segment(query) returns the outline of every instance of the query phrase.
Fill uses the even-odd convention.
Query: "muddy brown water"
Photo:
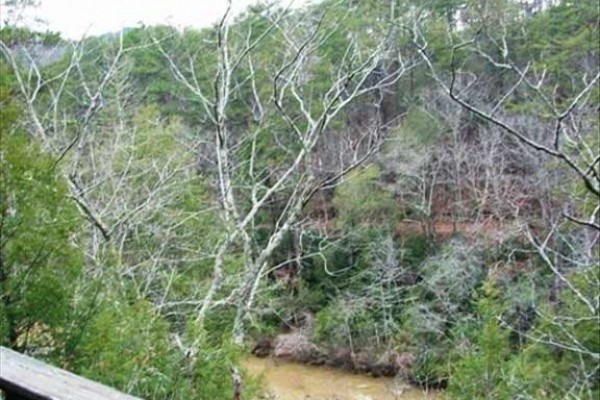
[[[375,378],[321,366],[312,366],[268,358],[249,357],[242,362],[243,366],[252,374],[256,376],[262,376],[271,399],[284,400],[426,400],[441,399],[440,392],[431,391],[427,392],[392,378]]]

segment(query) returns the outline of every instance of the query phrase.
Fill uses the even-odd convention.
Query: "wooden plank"
[[[140,399],[120,392],[112,388],[68,372],[6,348],[0,346],[0,387],[7,392],[19,395],[26,399],[39,400],[131,400],[140,400]]]

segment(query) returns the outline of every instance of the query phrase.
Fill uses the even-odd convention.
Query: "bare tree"
[[[245,322],[251,312],[259,284],[268,270],[271,257],[288,234],[302,229],[302,210],[314,194],[337,183],[347,172],[360,166],[378,149],[380,142],[380,125],[375,118],[357,137],[356,142],[347,147],[335,169],[326,174],[316,172],[314,162],[322,145],[333,132],[331,125],[351,103],[393,84],[411,65],[396,54],[390,54],[385,40],[368,50],[349,31],[339,60],[328,63],[319,52],[343,28],[326,14],[334,10],[326,10],[318,16],[307,13],[305,20],[287,18],[289,10],[273,8],[253,17],[243,32],[233,21],[230,14],[231,2],[228,2],[228,9],[215,29],[216,71],[210,89],[203,88],[195,78],[193,65],[185,69],[165,49],[161,50],[168,61],[175,76],[202,105],[198,112],[205,113],[213,133],[221,218],[226,227],[224,234],[215,250],[212,282],[205,295],[197,314],[197,321],[202,322],[208,310],[218,304],[234,303],[237,309],[233,337],[239,344],[243,339]],[[224,281],[224,258],[240,240],[243,248],[245,266],[241,279],[231,293],[220,300],[216,299]],[[272,170],[260,166],[261,156],[258,143],[266,137],[285,154],[281,163],[274,165]],[[275,203],[279,204],[268,237],[260,244],[253,240],[257,217]],[[247,113],[251,116],[252,125],[241,129],[234,127],[232,114],[234,100],[245,94],[249,96]],[[263,43],[275,41],[281,50],[269,49],[273,55],[266,61],[260,59],[259,49],[264,56]],[[394,60],[395,68],[378,79],[373,79],[375,71]],[[257,89],[260,78],[270,83],[271,93],[260,93]],[[311,81],[317,79],[325,83],[325,89],[311,90]],[[240,158],[240,145],[249,143],[250,153]],[[328,64],[326,76],[317,75],[317,67]],[[279,133],[273,121],[285,124],[285,133]],[[254,24],[266,23],[267,27],[255,32]],[[241,174],[247,178],[242,182],[236,177]]]

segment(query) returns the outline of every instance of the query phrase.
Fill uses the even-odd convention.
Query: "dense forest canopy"
[[[600,394],[600,159],[599,10],[597,1],[439,0],[325,0],[293,9],[269,2],[254,5],[238,16],[227,13],[210,28],[179,30],[169,26],[138,27],[75,41],[5,23],[0,30],[0,343],[146,399],[231,399],[230,371],[255,343],[274,338],[272,353],[301,361],[328,364],[376,374],[394,374],[418,385],[445,388],[444,397],[462,399],[596,399]],[[244,399],[261,391],[250,377],[244,377]],[[31,2],[5,1],[3,7],[27,6]]]

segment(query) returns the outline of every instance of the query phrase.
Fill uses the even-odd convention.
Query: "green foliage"
[[[362,348],[374,345],[373,340],[375,332],[375,327],[374,323],[378,322],[377,318],[365,304],[357,298],[350,296],[346,298],[339,297],[331,304],[316,314],[315,325],[314,339],[319,343],[332,347],[338,346],[352,348]]]
[[[126,58],[129,66],[129,78],[137,100],[141,104],[152,105],[158,105],[162,116],[177,117],[195,120],[194,114],[185,112],[191,102],[182,86],[173,79],[167,60],[153,43],[157,41],[168,51],[169,55],[177,59],[186,55],[186,47],[196,46],[204,40],[202,32],[194,32],[197,34],[192,36],[188,30],[182,34],[173,28],[166,26],[156,26],[152,27],[128,29],[124,36],[123,41],[124,47],[134,47],[134,50],[127,54]],[[205,71],[201,76],[206,77],[209,71]],[[206,53],[202,51],[202,56],[207,57]]]
[[[497,317],[501,313],[497,300],[498,293],[491,283],[487,282],[483,288],[481,297],[477,302],[478,324],[472,332],[476,333],[472,336],[473,345],[469,352],[459,361],[452,368],[450,381],[447,392],[448,397],[455,399],[500,399],[509,398],[506,388],[508,384],[507,361],[510,355],[508,336],[509,332],[501,328]]]
[[[547,300],[538,306],[536,324],[528,330],[517,324],[507,323],[507,304],[497,287],[488,281],[477,303],[477,324],[471,324],[466,338],[470,344],[464,347],[459,359],[451,364],[449,373],[451,377],[446,396],[455,399],[502,399],[523,396],[534,398],[563,399],[577,393],[576,398],[594,399],[600,391],[598,381],[598,363],[597,356],[600,352],[600,329],[598,312],[592,313],[575,291],[565,288],[562,293],[560,305],[550,305]],[[568,277],[575,288],[583,297],[597,293],[599,275],[596,267]],[[510,336],[514,331],[527,337],[525,344],[519,350],[511,346]]]
[[[573,290],[565,288],[562,293],[560,306],[543,305],[540,310],[540,320],[534,332],[541,340],[532,340],[515,358],[513,362],[514,374],[518,389],[535,397],[541,396],[551,399],[566,399],[570,393],[578,393],[578,397],[584,399],[595,399],[600,393],[598,362],[597,356],[600,352],[600,316],[597,309],[593,313]],[[595,266],[584,271],[568,276],[574,288],[585,298],[592,298],[597,295],[600,279],[599,269]]]
[[[101,188],[108,192],[116,191],[131,204],[141,208],[148,201],[154,199],[160,203],[160,207],[148,208],[143,221],[136,230],[137,234],[126,241],[121,261],[125,265],[138,264],[138,275],[145,276],[156,264],[146,256],[159,248],[163,257],[170,259],[169,271],[158,271],[154,284],[169,288],[169,299],[185,297],[198,290],[199,280],[203,279],[211,272],[210,261],[201,259],[191,264],[181,260],[190,257],[190,249],[211,251],[218,237],[218,218],[211,209],[210,194],[204,177],[194,170],[194,154],[189,151],[182,151],[181,146],[189,140],[185,135],[185,128],[179,120],[161,118],[159,109],[153,106],[139,108],[132,118],[133,134],[111,155],[114,159],[112,174],[119,176],[129,176],[126,184],[119,182],[116,188],[110,180]],[[98,147],[105,152],[113,152],[112,147],[102,148]],[[167,248],[165,241],[171,243]]]
[[[438,140],[443,127],[442,123],[432,114],[421,108],[415,107],[411,107],[407,112],[402,121],[398,134],[403,141],[403,145],[408,145],[412,147],[422,148],[432,144]]]
[[[449,374],[448,366],[461,354],[456,352],[458,343],[467,343],[465,331],[469,331],[474,317],[477,313],[474,307],[473,296],[480,286],[484,277],[484,273],[479,256],[463,242],[455,240],[427,258],[415,268],[421,279],[407,289],[406,297],[410,299],[401,311],[401,330],[406,337],[404,346],[416,356],[415,366],[410,373],[412,380],[428,385],[440,385],[447,381]]]
[[[426,236],[420,235],[408,235],[403,237],[400,246],[402,262],[412,266],[417,266],[426,259],[427,256],[433,253],[436,249],[435,243],[432,243]]]
[[[69,368],[84,376],[147,399],[227,399],[231,398],[231,379],[229,367],[238,364],[242,354],[240,348],[231,345],[226,341],[219,341],[218,345],[204,333],[193,328],[194,324],[190,322],[183,339],[195,341],[199,349],[198,353],[188,358],[180,349],[173,348],[172,337],[168,322],[152,308],[151,304],[144,300],[126,301],[116,298],[104,300],[87,326],[77,345],[69,355]],[[245,394],[249,396],[257,389],[256,382],[246,375],[244,381]]]
[[[58,32],[38,32],[32,31],[26,28],[16,27],[7,25],[0,28],[0,38],[7,46],[26,45],[30,45],[37,44],[45,46],[54,46],[59,44],[63,41]]]
[[[129,304],[121,299],[107,299],[99,308],[85,330],[77,346],[69,356],[73,359],[70,367],[84,376],[147,398],[167,398],[175,384],[173,380],[178,375],[176,369],[176,357],[181,357],[180,353],[170,351],[168,325],[153,312],[147,302],[139,301]]]
[[[14,99],[9,81],[10,73],[1,65],[0,110],[0,186],[2,190],[0,197],[0,278],[1,292],[0,315],[2,319],[2,344],[26,349],[28,336],[22,337],[17,345],[18,337],[25,334],[36,325],[51,329],[54,334],[64,323],[68,315],[73,289],[70,283],[78,276],[83,260],[81,252],[72,244],[71,239],[81,221],[74,203],[68,198],[66,185],[53,168],[53,158],[43,153],[38,144],[28,138],[16,124],[20,109]]]
[[[375,225],[386,226],[391,228],[396,220],[395,215],[396,206],[393,197],[379,186],[378,181],[380,174],[379,169],[375,166],[370,166],[351,173],[346,177],[344,182],[336,188],[335,194],[333,200],[333,204],[337,211],[336,224],[339,228],[355,228],[363,225]]]

